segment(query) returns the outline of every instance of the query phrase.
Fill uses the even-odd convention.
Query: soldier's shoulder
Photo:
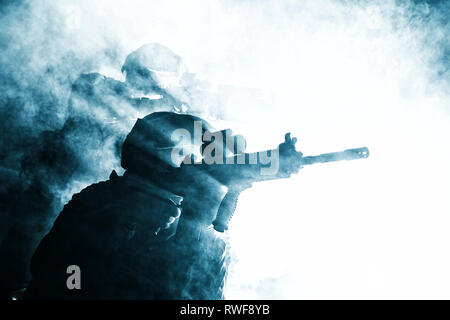
[[[120,194],[118,186],[113,180],[107,180],[105,181],[101,181],[90,185],[81,190],[80,192],[73,194],[71,200],[66,203],[58,218],[60,219],[63,216],[70,216],[75,215],[79,216],[83,215],[87,215],[91,212],[97,210],[111,202],[118,196],[114,194]]]
[[[110,189],[112,189],[115,183],[114,184],[115,181],[108,179],[109,180],[100,181],[92,184],[86,187],[79,192],[74,194],[73,194],[72,198],[70,202],[79,201],[85,201],[90,199],[96,196],[98,200],[103,197],[105,192]]]
[[[99,73],[84,73],[86,74],[81,74],[74,82],[72,85],[72,91],[75,92],[85,92],[92,89],[95,85],[106,80],[106,76],[102,75]]]

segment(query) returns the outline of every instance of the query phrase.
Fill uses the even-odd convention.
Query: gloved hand
[[[298,173],[301,168],[302,168],[301,163],[301,159],[303,155],[302,152],[296,150],[295,145],[297,141],[297,138],[291,138],[291,133],[285,133],[285,141],[278,146],[279,158],[279,175],[283,177],[288,177],[294,173]]]

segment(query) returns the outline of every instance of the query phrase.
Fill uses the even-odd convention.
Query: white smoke
[[[6,50],[9,57],[21,52],[25,57],[21,64],[26,72],[41,73],[50,65],[69,64],[60,75],[69,79],[55,83],[55,90],[61,101],[60,118],[64,117],[63,103],[67,97],[70,82],[81,72],[99,72],[117,78],[121,77],[120,68],[127,54],[147,42],[161,42],[184,58],[189,70],[210,81],[224,92],[222,109],[211,107],[211,115],[224,118],[236,132],[243,133],[252,151],[276,147],[288,130],[299,139],[298,147],[306,155],[366,146],[371,150],[370,159],[309,167],[292,179],[256,185],[243,194],[229,232],[233,256],[226,298],[339,298],[448,298],[450,259],[446,253],[450,237],[449,163],[450,105],[449,79],[444,58],[449,30],[445,22],[448,7],[401,1],[343,1],[321,0],[295,1],[158,1],[78,0],[57,1],[35,0],[23,11],[9,13],[11,33],[17,39]],[[30,118],[36,111],[29,105]]]

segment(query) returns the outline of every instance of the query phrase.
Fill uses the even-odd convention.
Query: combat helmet
[[[144,90],[154,90],[158,88],[163,88],[178,83],[184,72],[184,64],[182,58],[165,46],[158,43],[150,43],[142,46],[128,55],[123,65],[121,70],[126,76],[126,81],[134,87]]]

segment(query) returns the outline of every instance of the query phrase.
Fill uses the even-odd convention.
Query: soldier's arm
[[[191,174],[195,173],[199,175],[207,174],[229,188],[240,189],[242,190],[249,187],[252,183],[262,181],[289,178],[293,173],[297,173],[301,167],[301,161],[302,153],[295,150],[296,138],[291,138],[290,134],[286,134],[285,141],[275,149],[254,153],[242,153],[223,159],[220,163],[204,160],[200,163],[194,164],[182,164],[181,170],[187,171]]]

